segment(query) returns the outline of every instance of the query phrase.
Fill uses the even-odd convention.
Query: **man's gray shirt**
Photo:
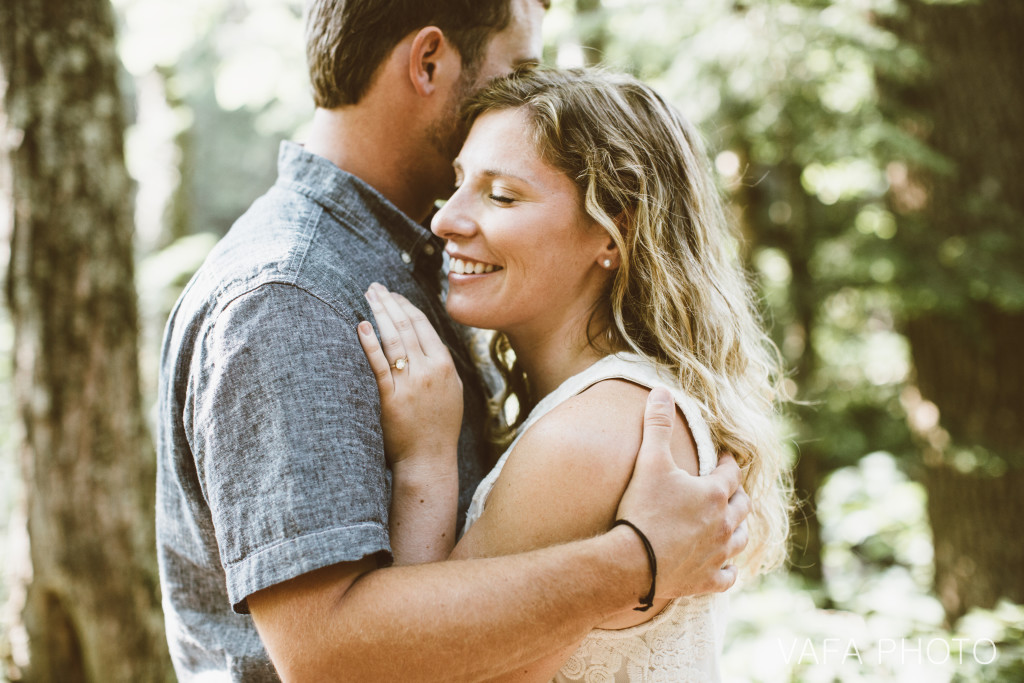
[[[214,249],[181,296],[168,321],[162,350],[158,426],[157,538],[167,633],[177,674],[186,681],[203,672],[221,672],[238,681],[278,680],[248,613],[246,599],[252,593],[322,567],[375,555],[384,563],[391,561],[387,522],[391,483],[383,452],[378,389],[355,334],[358,322],[372,319],[363,293],[374,280],[402,294],[427,314],[452,351],[465,388],[464,422],[460,439],[460,521],[485,468],[485,405],[481,382],[456,328],[446,317],[439,296],[443,242],[404,215],[371,187],[294,143],[282,143],[277,183],[244,214]]]

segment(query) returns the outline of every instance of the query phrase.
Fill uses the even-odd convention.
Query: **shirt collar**
[[[307,151],[299,144],[284,140],[280,147],[278,163],[279,183],[308,196],[321,204],[342,224],[356,226],[369,234],[382,233],[399,248],[401,258],[411,271],[420,271],[437,279],[441,268],[444,241],[433,234],[424,226],[413,221],[370,185],[359,178],[342,170],[325,158]]]

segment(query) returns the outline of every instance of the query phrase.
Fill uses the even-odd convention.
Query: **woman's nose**
[[[477,224],[470,209],[468,198],[459,189],[452,196],[435,214],[431,223],[431,229],[434,234],[447,240],[472,236],[477,231]]]

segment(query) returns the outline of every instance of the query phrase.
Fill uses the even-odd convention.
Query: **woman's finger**
[[[450,356],[449,350],[441,339],[425,314],[416,307],[403,296],[393,292],[394,298],[406,313],[407,317],[411,320],[421,348],[426,356],[432,358],[446,358]]]
[[[390,365],[394,365],[399,359],[407,358],[403,342],[390,316],[381,299],[377,289],[372,284],[365,295],[377,324],[382,350]]]
[[[369,322],[363,321],[357,327],[359,340],[376,379],[382,400],[386,399],[394,393],[394,383],[390,365]]]
[[[370,288],[375,290],[402,342],[406,357],[417,360],[424,355],[418,339],[416,331],[406,311],[399,303],[391,292],[381,285],[374,283]]]

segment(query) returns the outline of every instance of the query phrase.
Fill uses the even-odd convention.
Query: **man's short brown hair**
[[[357,103],[367,91],[378,68],[399,42],[408,34],[426,26],[438,26],[459,52],[464,69],[473,70],[479,65],[491,37],[508,26],[512,17],[511,0],[310,0],[306,28],[307,58],[316,107],[331,108]]]

